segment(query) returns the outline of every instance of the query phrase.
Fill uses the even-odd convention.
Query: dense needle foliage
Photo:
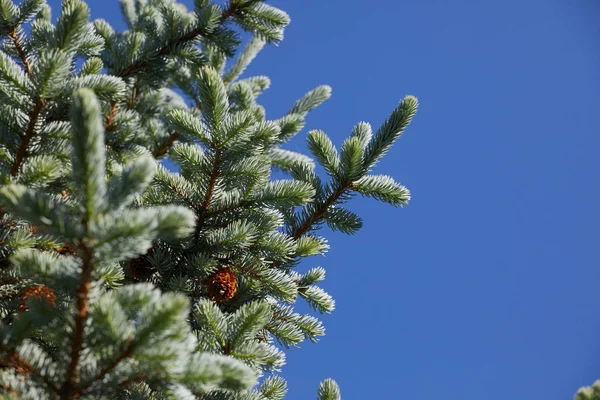
[[[297,313],[293,304],[304,300],[318,313],[333,312],[335,301],[317,284],[325,278],[325,269],[316,266],[302,273],[296,268],[304,258],[325,253],[329,247],[319,227],[350,234],[362,227],[362,219],[343,205],[355,195],[362,195],[400,207],[408,203],[410,192],[391,177],[371,172],[409,124],[417,109],[417,99],[407,95],[375,132],[368,123],[358,123],[338,150],[324,131],[314,130],[306,133],[309,156],[284,149],[286,143],[303,129],[308,113],[332,95],[329,86],[319,86],[304,95],[282,116],[271,120],[256,99],[271,85],[266,76],[242,77],[243,72],[264,45],[280,42],[289,15],[261,0],[230,0],[225,6],[206,0],[196,0],[192,11],[173,0],[122,0],[121,5],[129,30],[118,33],[103,19],[90,22],[88,5],[79,0],[64,0],[57,18],[52,19],[50,7],[42,0],[0,0],[0,316],[0,390],[4,399],[282,399],[287,391],[285,381],[275,374],[285,364],[285,349],[322,337],[325,328],[316,316]],[[340,399],[339,387],[331,380],[325,380],[316,391],[320,400]],[[160,161],[169,156],[179,172],[168,170]],[[251,39],[239,50],[241,30],[251,34]],[[316,162],[325,169],[325,177],[315,173]],[[274,169],[285,175],[286,179],[272,179]]]

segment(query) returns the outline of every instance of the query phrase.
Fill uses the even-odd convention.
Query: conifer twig
[[[76,308],[75,323],[71,353],[71,360],[67,369],[66,380],[60,389],[60,396],[64,399],[72,399],[75,395],[74,390],[78,377],[78,366],[80,358],[80,354],[83,346],[85,322],[88,316],[89,296],[90,284],[92,269],[92,253],[85,243],[82,243],[81,247],[83,251],[83,260],[81,280],[76,292]]]
[[[213,165],[213,169],[211,173],[209,184],[206,196],[204,201],[201,207],[204,212],[207,212],[210,206],[210,202],[214,193],[214,190],[219,173],[219,170],[221,158],[221,150],[218,146],[215,149],[215,155]]]
[[[137,376],[130,378],[127,379],[121,382],[120,385],[125,386],[129,385],[130,383],[142,381],[147,379],[150,376],[146,373],[144,373]]]
[[[11,362],[23,369],[28,374],[37,372],[36,370],[29,362],[25,360],[21,357],[19,355],[16,351],[12,351],[8,356]],[[49,380],[47,376],[42,376],[42,379],[49,388],[56,393],[58,389],[54,383]]]
[[[17,175],[25,158],[28,146],[35,132],[35,128],[40,114],[42,110],[46,103],[45,99],[40,98],[35,105],[32,111],[31,111],[29,123],[24,137],[22,139],[20,144],[19,149],[14,162],[11,167],[10,173],[13,177]]]
[[[116,115],[117,107],[117,103],[114,99],[111,103],[111,108],[110,113],[107,117],[106,115],[105,131],[108,132],[112,130],[113,125]]]
[[[221,158],[221,150],[219,146],[215,146],[215,154],[213,163],[213,167],[209,181],[209,183],[204,201],[199,212],[194,235],[194,241],[197,242],[199,238],[201,230],[204,224],[204,220],[207,213],[210,207],[210,203],[213,195],[216,183],[219,173]]]
[[[180,137],[180,136],[179,132],[173,132],[172,134],[168,136],[165,140],[159,147],[154,150],[153,155],[156,158],[160,157],[167,153],[168,151],[172,146]]]
[[[18,173],[24,160],[27,150],[27,148],[34,134],[35,126],[42,110],[45,105],[45,99],[40,98],[35,105],[31,112],[29,123],[27,127],[25,135],[22,139],[14,162],[11,167],[10,174],[15,177]],[[33,79],[33,74],[26,54],[22,44],[16,34],[14,27],[9,30],[8,35],[12,40],[21,61],[28,75]]]
[[[147,58],[139,60],[118,72],[117,77],[125,78],[142,69],[148,66],[151,62],[154,59],[168,55],[172,48],[187,42],[194,40],[198,36],[202,34],[203,29],[197,28],[178,38],[170,41],[165,45],[157,50]],[[222,13],[219,20],[219,24],[223,23],[232,16],[239,10],[240,6],[232,2],[228,8]]]
[[[292,231],[292,236],[294,240],[297,240],[309,230],[311,229],[314,223],[319,222],[327,211],[328,208],[337,201],[352,184],[352,181],[347,183],[339,186],[334,193],[331,194],[324,202],[317,206],[315,212],[305,219],[297,228]]]
[[[28,75],[32,78],[32,71],[26,54],[21,43],[16,34],[14,26],[8,32],[9,37],[11,38],[23,65]]]
[[[131,344],[131,339],[128,339],[125,344],[125,350],[111,362],[103,368],[101,370],[96,376],[86,383],[78,387],[73,391],[73,395],[77,396],[81,394],[96,382],[101,380],[111,371],[123,360],[131,356],[133,352],[134,348]]]

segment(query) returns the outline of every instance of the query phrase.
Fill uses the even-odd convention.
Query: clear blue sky
[[[376,171],[392,175],[413,190],[413,200],[406,209],[396,209],[371,201],[356,199],[350,207],[366,218],[363,230],[353,237],[330,234],[331,251],[326,258],[310,260],[303,268],[320,265],[329,270],[325,288],[337,299],[337,311],[324,318],[329,334],[317,344],[290,351],[283,375],[289,380],[289,400],[313,399],[319,380],[333,376],[341,386],[344,399],[555,400],[570,399],[577,388],[600,377],[600,245],[599,241],[600,105],[600,6],[593,1],[541,0],[469,1],[399,0],[275,0],[271,3],[288,11],[293,19],[282,45],[265,49],[246,74],[264,74],[272,78],[272,87],[261,99],[271,119],[282,115],[297,98],[315,86],[326,82],[333,87],[333,98],[309,116],[307,129],[321,128],[339,145],[355,123],[364,119],[377,127],[406,93],[418,96],[422,106],[413,124]],[[93,17],[103,17],[122,28],[116,0],[90,1]],[[303,136],[290,145],[297,150],[305,150]]]

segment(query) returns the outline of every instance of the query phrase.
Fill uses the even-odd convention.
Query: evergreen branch
[[[242,200],[238,203],[235,203],[228,206],[219,210],[216,210],[210,213],[211,217],[219,216],[228,212],[235,211],[244,208],[249,207],[255,204],[253,201],[247,200]]]
[[[203,33],[205,27],[203,27],[192,30],[184,35],[169,42],[149,56],[148,58],[139,60],[120,71],[117,75],[118,77],[125,78],[148,66],[151,62],[151,60],[161,57],[169,55],[172,49],[185,43],[194,40]],[[243,6],[232,1],[229,6],[221,15],[218,23],[221,24],[236,14]]]
[[[10,386],[2,384],[0,387],[6,393],[11,395],[15,397],[15,398],[22,399],[22,397],[17,397],[19,394],[15,389],[10,387]]]
[[[318,390],[318,400],[341,400],[341,395],[339,387],[335,381],[331,379],[327,379],[320,383]]]
[[[17,36],[14,27],[8,31],[9,38],[11,38],[19,56],[28,75],[32,78],[32,71],[28,61],[27,56],[21,43]]]
[[[114,100],[111,103],[111,109],[109,115],[105,116],[105,132],[109,132],[113,129],[113,125],[116,115],[118,103]],[[51,122],[63,120],[67,114],[70,110],[69,104],[66,102],[57,114],[57,117],[50,119]],[[109,76],[111,75],[106,75]]]
[[[88,388],[96,382],[101,380],[111,371],[123,360],[131,356],[135,347],[131,343],[131,339],[128,339],[126,342],[124,351],[111,362],[103,368],[101,370],[97,375],[88,382],[80,386],[73,391],[73,396],[77,397],[87,390]]]
[[[210,202],[212,198],[217,178],[218,178],[221,155],[221,150],[218,146],[215,149],[215,157],[213,165],[213,169],[211,173],[209,184],[205,200],[201,207],[204,212],[207,212],[210,206]]]
[[[40,98],[34,107],[32,111],[30,116],[30,120],[24,137],[22,138],[17,155],[14,162],[11,167],[10,173],[12,176],[16,176],[20,169],[25,157],[29,143],[34,135],[35,127],[42,110],[46,103],[45,98]]]
[[[187,203],[189,207],[190,207],[194,210],[198,210],[198,209],[197,205],[192,202],[189,198],[185,196],[183,192],[176,187],[174,186],[170,186],[173,191],[183,200]]]
[[[84,329],[89,310],[89,298],[90,284],[93,264],[92,263],[92,252],[86,243],[82,243],[81,247],[83,251],[83,262],[81,276],[81,280],[76,295],[76,303],[77,311],[75,317],[75,325],[71,353],[71,360],[67,369],[66,380],[60,388],[59,395],[64,399],[68,400],[73,399],[76,395],[74,391],[78,376],[78,366],[83,345],[84,335]]]
[[[28,373],[33,373],[37,370],[27,361],[20,357],[16,350],[7,356],[13,364],[21,368]],[[42,379],[49,388],[56,393],[58,392],[58,389],[54,383],[49,380],[47,376],[42,376]]]
[[[129,378],[125,380],[120,383],[121,386],[126,386],[132,383],[139,382],[145,380],[149,377],[149,374],[145,373],[144,373],[137,376]]]
[[[197,244],[198,238],[199,240],[201,230],[204,224],[205,217],[208,212],[218,176],[221,159],[221,150],[219,146],[215,146],[215,154],[214,159],[213,166],[205,199],[201,207],[198,215],[198,219],[195,230],[194,239]]]
[[[242,270],[249,275],[253,276],[254,277],[259,277],[260,275],[254,268],[245,266],[246,265],[240,264],[235,264],[235,267]]]
[[[117,102],[113,100],[111,103],[111,108],[110,113],[106,118],[105,128],[105,132],[108,132],[112,130],[113,124],[116,116],[117,106]]]
[[[292,237],[297,240],[308,231],[312,228],[313,224],[314,224],[320,221],[327,211],[328,208],[332,205],[344,194],[346,190],[350,188],[353,182],[348,182],[341,185],[323,202],[316,207],[315,211],[304,220],[297,228],[292,231]]]
[[[174,132],[169,136],[165,139],[165,140],[159,147],[154,150],[153,155],[156,159],[166,154],[175,142],[180,138],[180,134],[178,132]]]
[[[120,383],[121,386],[126,386],[132,383],[139,382],[145,380],[149,377],[149,374],[145,373],[144,373],[137,376],[129,378],[125,380]]]
[[[190,198],[183,193],[182,188],[177,184],[182,182],[176,182],[172,179],[169,178],[169,173],[165,171],[164,167],[159,168],[159,173],[154,177],[161,176],[164,172],[164,176],[158,180],[166,187],[171,190],[182,200],[194,211],[198,212],[199,207],[193,200],[193,198]]]

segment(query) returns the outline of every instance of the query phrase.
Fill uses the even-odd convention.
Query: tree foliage
[[[316,342],[326,331],[317,316],[296,312],[295,303],[302,300],[319,313],[332,313],[336,302],[317,284],[325,278],[325,270],[317,266],[301,274],[298,267],[305,258],[327,252],[327,240],[319,230],[323,226],[346,233],[356,233],[364,221],[344,206],[356,193],[400,207],[408,203],[411,193],[389,176],[370,173],[403,132],[416,112],[418,100],[407,95],[374,134],[369,124],[359,122],[338,150],[326,133],[315,129],[307,134],[307,146],[312,157],[285,149],[285,144],[302,130],[309,112],[331,97],[331,88],[320,85],[299,98],[285,115],[270,120],[257,99],[271,84],[265,76],[243,77],[245,69],[265,45],[279,42],[290,19],[286,13],[260,0],[230,0],[225,6],[206,0],[196,0],[192,11],[173,0],[120,0],[128,29],[119,33],[103,20],[90,21],[90,10],[82,0],[64,0],[55,23],[44,0],[1,1],[0,9],[0,197],[0,388],[3,398],[44,399],[108,398],[113,399],[282,399],[287,391],[286,382],[276,374],[285,363],[285,350],[307,341]],[[341,399],[337,383],[327,379],[318,388],[319,400]],[[252,36],[236,58],[243,30]],[[176,173],[160,163],[168,157],[176,166]],[[287,178],[274,180],[272,171],[282,171]],[[317,162],[326,172],[326,177],[316,174]]]

